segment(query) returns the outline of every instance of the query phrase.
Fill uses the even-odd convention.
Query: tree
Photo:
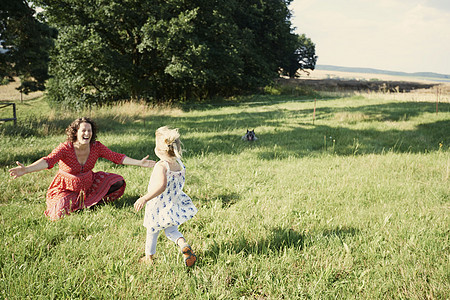
[[[305,72],[309,74],[307,70],[314,70],[318,58],[315,54],[315,44],[308,38],[303,34],[299,36],[294,34],[294,37],[292,46],[293,52],[292,50],[286,55],[287,59],[284,63],[282,68],[283,70],[283,74],[293,78],[298,76],[298,70]]]
[[[56,42],[49,71],[53,77],[49,83],[49,95],[54,101],[68,105],[103,104],[125,99],[154,99],[165,100],[179,97],[192,69],[189,64],[198,51],[189,39],[191,19],[195,12],[183,9],[174,1],[157,3],[156,1],[136,0],[115,1],[105,0],[63,0],[59,1],[43,0],[38,1],[50,23],[59,29],[60,33]],[[179,57],[184,53],[190,54],[190,56]]]
[[[0,10],[0,38],[1,42],[0,65],[0,77],[3,79],[7,78],[12,81],[14,76],[20,77],[21,84],[17,89],[26,94],[30,92],[45,89],[45,83],[48,78],[48,73],[49,51],[53,44],[53,40],[56,36],[56,31],[43,22],[38,21],[35,17],[35,11],[26,0],[10,0],[2,3]]]
[[[125,99],[144,99],[150,101],[161,101],[191,99],[201,99],[218,95],[224,96],[256,89],[277,77],[281,68],[286,64],[287,57],[294,52],[297,39],[291,32],[290,13],[287,7],[292,0],[248,0],[243,2],[236,0],[170,0],[164,1],[132,0],[35,0],[43,9],[48,22],[60,31],[51,56],[50,73],[53,77],[48,83],[49,95],[56,102],[69,105],[103,104]]]

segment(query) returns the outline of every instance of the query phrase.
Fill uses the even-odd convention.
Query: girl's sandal
[[[182,251],[185,264],[188,267],[192,267],[195,263],[197,259],[196,255],[192,252],[192,250],[190,246],[186,246],[182,248]]]

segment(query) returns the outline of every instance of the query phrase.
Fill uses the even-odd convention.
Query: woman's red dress
[[[112,151],[98,141],[90,145],[90,152],[87,161],[82,166],[77,159],[73,143],[69,142],[62,143],[44,158],[48,165],[48,169],[52,169],[55,163],[59,162],[59,170],[48,189],[46,198],[47,206],[45,213],[51,220],[56,220],[61,218],[65,215],[77,210],[94,205],[103,200],[106,202],[120,198],[123,194],[125,189],[125,184],[119,189],[107,195],[107,193],[113,184],[122,180],[125,182],[122,176],[113,173],[97,172],[92,171],[98,158],[102,157],[111,161],[117,164],[121,164],[126,156]]]

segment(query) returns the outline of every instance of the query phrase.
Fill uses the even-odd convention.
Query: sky
[[[291,22],[297,34],[304,34],[316,44],[317,65],[331,65],[347,67],[359,67],[412,73],[417,72],[432,72],[450,75],[450,0],[293,0],[289,7],[292,13]]]

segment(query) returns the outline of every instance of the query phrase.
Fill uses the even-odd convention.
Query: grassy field
[[[408,99],[395,100],[373,95],[318,97],[314,124],[313,119],[314,100],[308,98],[280,96],[261,96],[218,104],[188,105],[175,108],[148,107],[142,104],[126,103],[110,108],[95,109],[78,114],[52,111],[42,99],[28,100],[18,106],[19,123],[15,128],[11,122],[0,125],[0,237],[0,299],[35,298],[178,299],[448,299],[450,295],[449,241],[450,103],[440,103],[439,114],[435,113],[435,103]],[[79,114],[92,116],[100,127],[99,140],[115,151],[138,159],[148,154],[154,159],[154,131],[161,125],[179,127],[186,150],[184,161],[187,168],[186,191],[199,209],[199,214],[180,228],[199,256],[198,265],[186,271],[179,251],[163,235],[159,238],[155,266],[139,265],[138,260],[144,251],[145,229],[142,225],[143,213],[134,213],[132,204],[146,189],[151,170],[129,166],[117,166],[107,161],[99,161],[95,169],[122,174],[127,182],[127,189],[123,197],[114,203],[75,213],[57,222],[49,222],[44,215],[46,190],[57,170],[45,170],[10,181],[7,170],[18,160],[27,164],[47,154],[64,139],[64,128]],[[251,144],[240,140],[247,128],[255,130],[259,139]]]

